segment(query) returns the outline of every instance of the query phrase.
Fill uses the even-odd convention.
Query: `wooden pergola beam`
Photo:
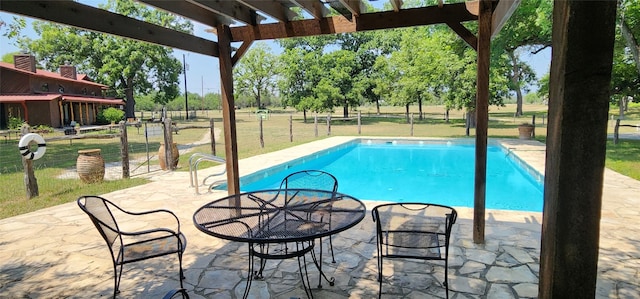
[[[553,12],[552,54],[550,80],[550,94],[548,123],[544,185],[544,199],[540,259],[539,299],[559,298],[595,298],[597,293],[598,262],[601,214],[606,151],[609,103],[616,25],[616,1],[555,1]]]
[[[399,12],[403,4],[403,1],[401,0],[390,0],[392,7],[394,12]]]
[[[462,24],[460,23],[447,23],[448,26],[460,37],[470,46],[475,50],[477,51],[478,41],[477,37]]]
[[[237,42],[252,38],[256,40],[264,40],[294,37],[301,37],[372,30],[420,26],[445,23],[459,23],[477,20],[477,16],[470,13],[464,3],[446,4],[441,8],[434,6],[411,9],[404,9],[402,15],[392,11],[362,14],[351,21],[339,16],[308,20],[293,21],[286,23],[262,24],[254,26],[231,27],[232,42]]]
[[[317,19],[323,18],[329,14],[329,9],[322,5],[320,1],[314,0],[288,0],[292,3],[297,6],[301,7],[312,16]]]
[[[203,9],[199,6],[187,1],[172,1],[150,0],[136,0],[138,1],[165,11],[175,14],[179,14],[187,18],[209,26],[215,27],[222,24],[230,24],[234,22],[232,20],[221,16],[215,13],[205,9]]]
[[[233,85],[233,63],[232,63],[230,34],[229,27],[225,25],[217,26],[219,46],[220,44],[220,53],[219,60],[221,83],[221,96],[223,119],[226,161],[227,179],[227,189],[229,194],[239,194],[240,190],[237,145],[237,136],[235,122],[235,105]]]
[[[239,5],[233,1],[218,1],[196,0],[186,0],[202,8],[210,11],[239,21],[249,25],[253,25],[257,24],[256,15],[255,11],[243,5]]]
[[[237,0],[240,2],[257,11],[260,11],[269,16],[280,22],[286,22],[295,15],[295,13],[281,5],[280,2],[273,0]]]
[[[357,16],[361,14],[360,7],[360,3],[362,3],[358,0],[339,0],[340,3],[350,11],[352,15]]]
[[[152,24],[101,9],[85,5],[70,0],[44,1],[5,1],[1,3],[3,11],[80,28],[119,36],[184,50],[209,56],[218,57],[218,43],[185,33]]]
[[[492,4],[492,0],[480,0],[479,5],[478,34],[477,61],[476,108],[475,106],[476,118],[475,166],[474,193],[473,239],[475,244],[480,244],[484,243],[485,229],[486,177],[487,153],[488,131],[488,117],[489,87],[491,31]]]

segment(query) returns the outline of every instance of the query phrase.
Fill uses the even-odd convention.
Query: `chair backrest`
[[[311,189],[325,190],[334,192],[337,192],[338,186],[338,181],[332,174],[319,170],[305,170],[296,172],[290,174],[283,179],[279,188],[288,188]]]
[[[439,239],[437,243],[441,247],[445,249],[445,259],[448,252],[448,246],[452,228],[457,219],[457,214],[456,210],[450,207],[436,204],[420,203],[391,203],[377,206],[373,208],[372,213],[373,220],[376,222],[378,237],[382,238],[382,233],[388,231],[401,231],[411,236],[411,232],[433,234]]]
[[[118,225],[110,207],[118,208],[116,205],[104,198],[97,196],[83,196],[78,198],[77,202],[79,206],[89,217],[101,235],[107,243],[110,249],[112,249],[116,240],[121,241],[117,245],[121,245],[122,243],[120,231]]]

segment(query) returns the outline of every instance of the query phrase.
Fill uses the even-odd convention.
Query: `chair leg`
[[[121,278],[122,273],[123,265],[119,265],[119,267],[114,261],[114,293],[113,298],[115,299],[118,293],[120,293],[119,286],[119,285]]]
[[[378,240],[377,248],[378,250],[377,262],[378,270],[378,276],[379,288],[378,297],[379,299],[381,298],[382,288],[382,277],[383,273],[382,264],[383,263],[382,258],[382,250],[381,245]]]
[[[382,280],[383,282],[382,275],[382,259],[379,255],[378,260],[378,270],[379,268],[378,275],[379,288],[378,297],[379,299],[381,298],[382,290]]]
[[[446,297],[447,299],[449,298],[449,294],[448,277],[448,261],[449,260],[445,259],[444,280],[444,282],[443,283],[445,287]]]
[[[179,267],[179,274],[180,288],[182,289],[184,288],[183,283],[184,278],[185,280],[184,272],[182,266],[182,252],[180,251],[178,251]]]
[[[332,263],[336,263],[332,242],[332,238],[333,237],[329,236],[329,241],[331,253],[332,259]]]

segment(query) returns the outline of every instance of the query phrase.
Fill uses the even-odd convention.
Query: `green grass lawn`
[[[331,136],[327,135],[326,114],[318,115],[318,137],[315,133],[314,114],[308,112],[306,123],[303,114],[290,110],[274,109],[267,120],[263,120],[264,148],[260,147],[259,122],[252,110],[245,109],[236,111],[238,154],[241,159],[282,149],[320,139],[336,136],[358,136],[357,120],[334,120],[342,117],[342,113],[332,114]],[[5,166],[0,175],[0,186],[15,186],[0,193],[0,219],[72,201],[81,195],[92,194],[102,194],[146,183],[147,179],[135,178],[124,180],[106,181],[94,184],[84,184],[78,180],[62,179],[57,178],[58,174],[75,165],[75,159],[68,159],[56,164],[56,167],[38,168],[36,172],[39,188],[39,196],[27,201],[24,188],[22,166],[17,158],[17,165]],[[525,116],[514,118],[515,105],[508,105],[504,107],[490,107],[488,134],[490,138],[518,138],[517,126],[521,123],[531,121],[533,115],[536,115],[536,135],[538,140],[544,142],[546,135],[546,105],[524,105]],[[444,121],[444,109],[440,106],[424,106],[423,111],[423,119],[418,118],[417,107],[411,107],[414,121],[413,136],[420,137],[466,137],[462,111],[451,111],[449,123]],[[411,128],[404,114],[404,107],[382,107],[381,115],[376,115],[375,107],[367,106],[359,108],[363,117],[361,127],[361,136],[389,136],[400,137],[411,136]],[[606,166],[616,171],[636,179],[640,180],[640,140],[624,140],[619,144],[607,143],[607,155]],[[59,148],[57,152],[48,152],[41,160],[58,159],[63,156],[76,157],[78,149],[101,148],[104,152],[117,150],[119,146],[119,139],[86,140],[74,141],[67,146]],[[187,129],[173,135],[174,141],[182,145],[199,140],[207,133],[209,129]],[[188,125],[209,125],[209,117],[214,119],[215,127],[223,130],[221,111],[208,111],[206,117],[193,121],[189,121]],[[0,143],[0,160],[17,153],[17,141],[6,143]],[[624,123],[633,124],[640,122],[640,105],[631,106]],[[144,144],[143,135],[139,134],[136,128],[130,127],[128,131],[129,142]],[[218,135],[216,142],[216,155],[224,157],[224,138]],[[190,155],[181,155],[178,171],[188,171],[188,160]],[[192,152],[210,152],[210,144],[193,147]],[[290,141],[289,126],[290,117],[293,125],[293,141]],[[155,150],[160,145],[157,139],[149,147]],[[635,128],[622,128],[621,132],[635,132]],[[133,150],[131,156],[144,155],[144,153]],[[352,111],[350,117],[355,117],[358,112]],[[613,134],[613,125],[609,125],[609,131]],[[177,120],[179,126],[188,124]],[[613,108],[611,114],[616,114],[617,110]],[[470,134],[472,139],[475,131],[471,130]]]

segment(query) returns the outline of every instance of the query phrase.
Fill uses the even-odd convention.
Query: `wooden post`
[[[357,119],[358,123],[358,133],[360,136],[361,132],[361,113],[359,110],[357,115],[358,121]]]
[[[173,165],[172,161],[174,161],[174,159],[172,151],[172,146],[173,142],[172,137],[172,119],[170,118],[165,118],[163,123],[164,129],[164,138],[165,148],[164,146],[165,154],[165,158],[167,169],[171,170],[175,170],[175,167]]]
[[[314,117],[315,134],[315,137],[318,137],[318,118],[317,113]]]
[[[26,190],[26,196],[28,200],[39,195],[39,191],[36,177],[35,176],[32,164],[33,160],[22,158],[22,162],[24,170],[24,182]]]
[[[620,119],[616,119],[614,130],[614,143],[616,146],[619,142],[619,133]]]
[[[214,120],[212,117],[210,120],[210,131],[211,145],[211,149],[212,155],[216,156],[216,148],[215,144],[216,142],[215,135]]]
[[[259,139],[261,147],[262,148],[264,148],[264,144],[263,129],[263,120],[261,116],[259,116]]]
[[[130,178],[130,173],[129,152],[128,137],[126,124],[124,121],[120,121],[119,125],[120,129],[121,156],[122,172],[122,178]]]
[[[485,225],[486,174],[487,152],[488,114],[489,86],[490,50],[490,44],[492,16],[492,0],[479,0],[478,32],[477,63],[477,75],[476,112],[476,125],[475,164],[474,199],[473,238],[475,244],[484,243]]]
[[[289,119],[289,130],[290,138],[290,142],[293,142],[293,127],[292,114],[290,114]]]
[[[532,138],[535,139],[536,135],[535,130],[536,132],[536,115],[533,115],[532,118],[532,123],[533,127],[532,134]]]
[[[470,136],[470,120],[469,113],[468,111],[463,115],[465,118],[465,132],[466,136]]]
[[[228,192],[230,195],[240,193],[240,185],[239,178],[236,128],[233,86],[233,62],[231,54],[231,34],[229,26],[225,25],[217,25],[219,53],[219,61],[221,81],[221,97],[223,117],[226,159],[227,180]],[[240,204],[238,199],[235,204]]]
[[[414,116],[412,112],[410,115],[410,136],[414,136]]]
[[[546,146],[543,219],[542,223],[538,298],[544,299],[557,298],[595,298],[598,273],[598,261],[604,170],[605,164],[610,88],[616,21],[616,1],[574,1],[555,1],[553,12],[552,52],[550,81],[549,121]]]
[[[147,168],[147,172],[150,172],[150,163],[149,148],[148,129],[148,122],[144,122],[144,126],[145,144],[145,150],[147,155],[146,160]]]
[[[328,114],[326,119],[327,127],[327,135],[331,135],[331,114]]]

